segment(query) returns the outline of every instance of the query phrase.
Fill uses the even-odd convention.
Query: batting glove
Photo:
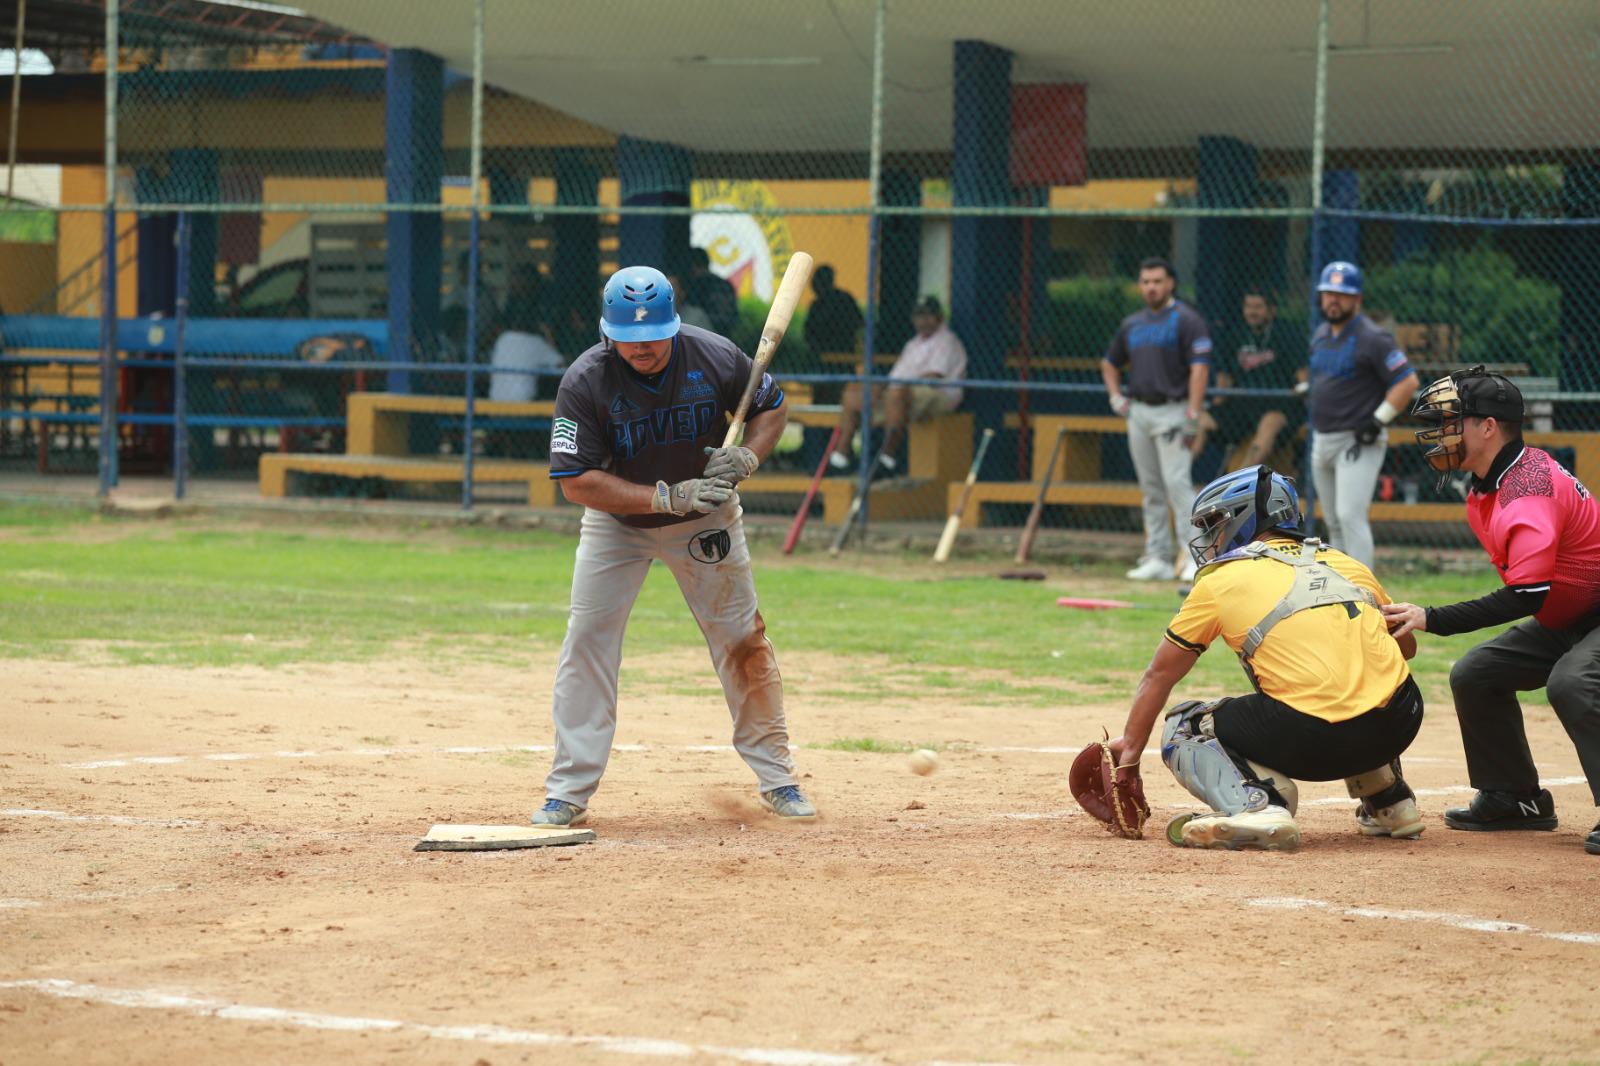
[[[751,449],[740,446],[715,448],[707,447],[703,450],[709,457],[703,473],[704,478],[718,478],[735,485],[753,475],[761,462]]]
[[[1374,444],[1380,437],[1386,434],[1387,426],[1373,417],[1366,425],[1359,428],[1355,431],[1355,440],[1361,445],[1366,446]]]
[[[692,512],[707,513],[715,511],[733,495],[733,484],[717,479],[688,479],[669,486],[663,481],[658,481],[652,500],[652,512],[682,516]]]
[[[1119,417],[1126,417],[1131,407],[1131,401],[1124,395],[1118,394],[1109,397],[1109,404],[1112,411]]]

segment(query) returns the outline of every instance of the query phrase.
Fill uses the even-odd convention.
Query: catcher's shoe
[[[1594,830],[1589,833],[1585,840],[1585,851],[1590,854],[1600,855],[1600,822],[1597,822]]]
[[[1467,831],[1554,830],[1559,826],[1551,792],[1542,789],[1533,794],[1521,794],[1505,791],[1479,790],[1468,807],[1447,809],[1444,813],[1444,822],[1448,828]]]
[[[815,807],[807,800],[797,786],[786,785],[759,794],[761,803],[771,812],[783,818],[804,820],[816,818],[817,814]]]
[[[1170,821],[1167,828],[1167,840],[1176,847],[1237,850],[1268,850],[1287,851],[1296,848],[1300,839],[1299,829],[1292,815],[1283,807],[1270,805],[1260,810],[1231,815],[1214,812],[1182,814]]]
[[[1404,798],[1393,805],[1372,810],[1364,799],[1360,802],[1356,814],[1359,831],[1366,836],[1402,839],[1417,839],[1425,828],[1414,798]]]
[[[545,803],[542,808],[532,814],[531,822],[536,825],[569,826],[580,825],[589,819],[587,809],[568,802],[550,798]]]

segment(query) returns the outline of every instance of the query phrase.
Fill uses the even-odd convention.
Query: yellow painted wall
[[[103,244],[103,214],[96,212],[63,212],[58,222],[57,267],[58,283],[84,264],[100,256]],[[100,204],[105,200],[104,168],[93,166],[69,166],[62,169],[62,203],[67,204]],[[119,242],[118,261],[127,263],[117,274],[119,317],[131,317],[136,314],[137,302],[135,257],[137,245],[137,233],[130,233]],[[99,300],[96,296],[67,313],[86,316],[99,316]],[[98,287],[101,282],[101,266],[95,266],[73,285]],[[118,213],[115,225],[119,234],[133,226],[136,217],[130,213]]]
[[[0,309],[12,314],[24,312],[52,290],[57,283],[56,260],[56,248],[54,244],[10,242],[0,242]],[[40,309],[44,313],[50,313],[53,309],[47,306]]]

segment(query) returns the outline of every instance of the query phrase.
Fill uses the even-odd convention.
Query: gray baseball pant
[[[1177,561],[1172,532],[1174,522],[1180,531],[1187,531],[1196,493],[1191,474],[1193,457],[1182,438],[1186,409],[1182,402],[1156,405],[1134,401],[1129,408],[1128,435],[1129,447],[1142,496],[1142,516],[1145,535],[1145,549],[1140,561],[1156,558],[1172,565]]]
[[[1375,548],[1369,518],[1369,509],[1385,457],[1388,442],[1381,436],[1371,445],[1357,445],[1354,431],[1314,432],[1311,459],[1315,488],[1329,532],[1328,543],[1371,568],[1374,564]]]
[[[627,525],[603,511],[585,509],[576,554],[569,619],[554,686],[555,758],[546,782],[547,797],[587,807],[600,782],[610,754],[617,721],[618,680],[625,625],[652,561],[658,559],[671,571],[706,640],[733,719],[733,747],[757,775],[761,791],[795,783],[776,657],[760,615],[738,500],[736,496],[717,511],[683,523],[648,530]]]

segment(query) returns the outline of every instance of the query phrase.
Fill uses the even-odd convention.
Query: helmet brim
[[[676,336],[680,332],[681,318],[675,313],[670,322],[650,322],[635,324],[619,325],[607,322],[603,317],[600,322],[600,333],[612,341],[631,343],[666,340]]]
[[[1318,285],[1316,292],[1321,293],[1330,292],[1348,295],[1358,296],[1362,296],[1362,290],[1348,285],[1343,286],[1333,285]]]

